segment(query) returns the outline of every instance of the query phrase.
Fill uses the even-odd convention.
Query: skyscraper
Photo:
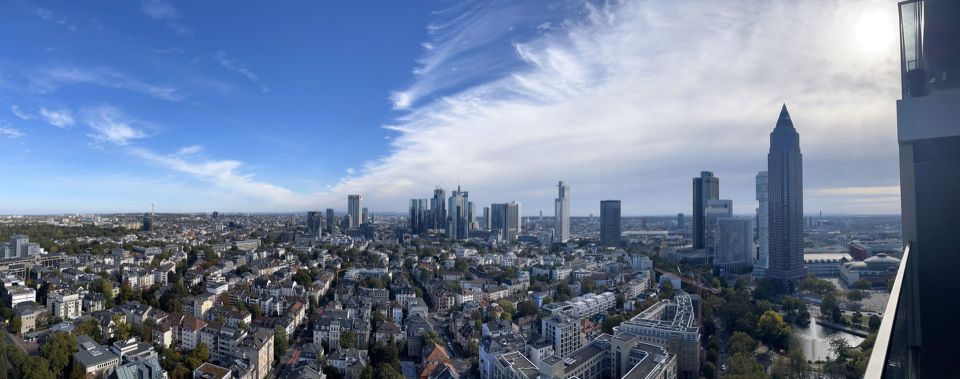
[[[153,229],[153,215],[150,213],[144,213],[141,228],[142,231],[152,231]]]
[[[570,201],[569,186],[563,181],[559,181],[558,186],[558,196],[555,200],[555,238],[556,242],[564,243],[568,241],[570,232],[569,217],[569,199]]]
[[[321,231],[322,223],[322,214],[318,211],[308,211],[307,214],[306,225],[308,233],[314,235],[319,236]]]
[[[482,230],[490,231],[491,229],[491,209],[489,206],[483,208],[483,220],[484,218],[483,226]]]
[[[335,225],[335,214],[334,209],[330,208],[327,208],[325,212],[326,214],[326,228],[328,233],[333,233]]]
[[[349,228],[357,228],[362,223],[361,212],[361,203],[362,197],[358,194],[354,194],[352,195],[348,195],[348,206]]]
[[[511,241],[515,241],[519,235],[521,230],[520,217],[520,204],[516,202],[511,202],[507,203],[499,203],[491,205],[491,231],[495,231],[499,233],[504,240]]]
[[[476,209],[475,205],[472,201],[468,203],[467,209],[468,213],[467,220],[468,218],[468,230],[473,230],[477,229],[478,225],[477,220]]]
[[[720,235],[719,224],[719,220],[726,218],[731,218],[733,215],[732,204],[732,200],[712,199],[706,202],[704,210],[705,220],[704,228],[705,230],[705,248],[712,263],[716,261],[716,256],[719,252]]]
[[[434,191],[434,195],[430,203],[431,214],[429,223],[429,229],[440,230],[446,230],[447,226],[447,216],[448,218],[446,203],[447,201],[444,189],[437,187]]]
[[[717,220],[718,237],[717,250],[714,261],[714,265],[722,270],[740,270],[750,267],[753,263],[754,250],[753,225],[753,220],[749,218],[726,217]]]
[[[754,267],[754,277],[760,278],[764,276],[769,263],[769,249],[768,230],[769,226],[768,211],[768,172],[762,171],[756,175],[756,198],[758,202],[758,208],[756,209],[757,235],[759,250],[758,259]]]
[[[452,192],[449,201],[447,209],[448,210],[447,225],[447,238],[452,239],[466,239],[468,236],[468,193],[460,190],[459,185],[457,190]]]
[[[361,224],[366,224],[370,222],[370,218],[369,209],[366,207],[362,207],[361,212]]]
[[[680,230],[684,229],[685,228],[684,215],[683,213],[678,213],[677,216],[677,229]]]
[[[426,199],[411,199],[410,201],[409,218],[410,232],[418,235],[425,234],[428,227],[427,222],[428,215],[430,211],[428,205],[430,200]]]
[[[600,243],[604,246],[619,246],[621,237],[621,200],[602,200],[600,206]]]
[[[784,103],[775,127],[770,136],[770,148],[768,156],[768,171],[769,263],[766,276],[778,281],[785,288],[794,281],[803,278],[806,273],[803,257],[803,227],[802,158],[799,142],[799,137]]]
[[[707,171],[702,171],[700,177],[693,179],[693,228],[692,232],[693,246],[696,249],[704,249],[706,246],[705,209],[707,201],[719,199],[719,179],[712,174],[714,173]]]

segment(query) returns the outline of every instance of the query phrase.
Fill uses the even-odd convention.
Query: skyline
[[[717,4],[573,3],[541,9],[542,4],[467,3],[440,10],[423,3],[395,8],[401,17],[378,18],[343,5],[312,5],[286,27],[260,34],[244,30],[245,22],[278,22],[272,15],[290,12],[237,5],[236,21],[214,31],[202,27],[218,10],[204,5],[149,1],[106,11],[101,3],[88,10],[69,3],[3,5],[0,30],[25,37],[0,43],[12,55],[0,62],[0,149],[6,176],[22,181],[1,191],[0,214],[145,212],[153,202],[159,212],[293,212],[327,209],[346,210],[346,194],[359,193],[370,210],[403,213],[409,199],[428,197],[437,182],[449,190],[457,180],[478,206],[517,200],[529,216],[552,209],[556,181],[562,179],[571,185],[571,216],[598,214],[601,199],[621,199],[625,216],[690,214],[689,178],[709,170],[722,180],[719,197],[734,200],[734,214],[754,213],[754,176],[764,169],[765,144],[781,103],[786,102],[804,140],[805,200],[809,214],[899,214],[898,170],[892,105],[897,96],[896,15],[884,2],[759,4],[740,14]],[[298,46],[304,31],[324,38]],[[350,15],[337,23],[330,14]],[[791,32],[802,24],[806,33]]]

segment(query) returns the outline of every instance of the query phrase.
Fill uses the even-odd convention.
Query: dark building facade
[[[601,200],[600,219],[600,243],[604,246],[619,246],[621,238],[621,200]]]
[[[307,214],[306,225],[308,233],[314,235],[320,235],[322,227],[322,216],[321,212],[317,211],[308,211]]]
[[[702,171],[700,177],[693,178],[693,226],[692,233],[693,247],[696,249],[704,249],[706,246],[706,218],[705,209],[708,200],[714,200],[719,199],[719,178],[715,177],[712,172],[706,171]]]
[[[770,147],[768,157],[768,221],[769,263],[767,276],[785,286],[792,282],[803,278],[806,273],[803,256],[803,211],[802,158],[799,142],[799,135],[795,129],[785,104],[782,108],[774,130],[770,135]]]

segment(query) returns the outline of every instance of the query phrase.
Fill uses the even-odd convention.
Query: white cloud
[[[41,107],[39,113],[42,118],[52,125],[62,128],[71,126],[75,123],[73,117],[69,109],[49,110],[45,108]]]
[[[159,85],[143,82],[111,69],[103,67],[88,68],[74,67],[55,67],[35,71],[28,74],[31,90],[37,93],[44,94],[56,91],[63,86],[81,84],[90,84],[110,88],[127,90],[144,94],[163,100],[178,101],[182,99],[179,89],[172,86]]]
[[[149,127],[149,124],[130,118],[117,109],[109,106],[102,106],[97,108],[89,109],[84,111],[84,122],[95,132],[90,135],[96,142],[109,142],[118,145],[126,145],[132,140],[144,138],[148,136],[144,129]]]
[[[23,120],[29,120],[33,118],[33,115],[28,112],[22,110],[16,105],[12,105],[11,107],[11,111],[14,115]]]
[[[52,11],[46,8],[40,7],[35,7],[33,10],[35,14],[39,17],[44,20],[55,24],[62,27],[66,28],[71,31],[76,31],[78,30],[76,26],[69,23],[65,17],[60,16],[56,14]]]
[[[163,22],[169,28],[179,35],[185,37],[192,36],[193,29],[180,21],[181,17],[179,12],[169,1],[163,0],[143,0],[141,9],[143,13],[155,20]]]
[[[181,153],[183,149],[172,155],[160,154],[142,147],[129,147],[128,149],[133,155],[164,168],[185,174],[215,185],[222,195],[230,197],[234,204],[248,204],[242,209],[275,210],[286,210],[297,209],[308,203],[306,197],[296,194],[285,188],[264,182],[256,180],[252,174],[242,174],[243,163],[235,160],[211,160],[185,156]]]
[[[252,82],[257,83],[259,82],[259,76],[236,60],[228,57],[226,51],[217,51],[214,55],[214,57],[217,61],[224,69],[240,74]],[[270,92],[270,90],[267,86],[260,84],[260,91],[265,94]]]
[[[18,129],[7,126],[0,126],[0,135],[10,138],[19,138],[25,136],[25,133]]]
[[[179,149],[176,154],[180,156],[191,155],[198,153],[203,150],[203,146],[199,145],[193,145],[189,146],[186,146]]]
[[[769,137],[782,102],[786,102],[801,137],[806,188],[896,187],[898,181],[894,104],[898,95],[896,6],[869,1],[840,3],[824,0],[809,2],[716,3],[626,1],[586,7],[531,38],[504,40],[492,38],[519,17],[507,11],[474,4],[432,25],[432,37],[416,70],[416,83],[391,95],[395,107],[410,111],[386,128],[397,131],[390,153],[341,180],[320,201],[339,202],[345,193],[363,193],[373,207],[398,210],[407,198],[428,195],[432,183],[459,179],[478,203],[519,199],[528,215],[542,209],[549,215],[557,179],[566,179],[572,186],[572,207],[577,214],[595,213],[601,198],[622,198],[625,214],[672,214],[689,211],[690,179],[702,170],[713,170],[721,179],[721,197],[734,199],[735,213],[754,212],[754,174],[765,168]],[[868,47],[849,15],[871,14],[871,25],[879,25]],[[516,59],[523,63],[495,73],[461,63]],[[811,197],[806,209],[841,212],[862,209]],[[898,207],[887,202],[869,212],[898,212]],[[496,55],[503,43],[513,50],[513,58]],[[525,15],[530,26],[541,25],[534,13]],[[470,79],[470,84],[455,78],[458,74]],[[476,70],[488,79],[477,81]]]
[[[825,196],[844,196],[857,197],[880,196],[899,196],[900,192],[900,186],[871,186],[869,187],[849,187],[827,188],[813,190],[813,194]]]

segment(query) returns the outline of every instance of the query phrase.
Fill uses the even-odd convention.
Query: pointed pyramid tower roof
[[[782,107],[776,124],[776,128],[786,127],[785,128],[793,129],[794,127],[791,120],[789,113],[785,104],[785,102]]]

